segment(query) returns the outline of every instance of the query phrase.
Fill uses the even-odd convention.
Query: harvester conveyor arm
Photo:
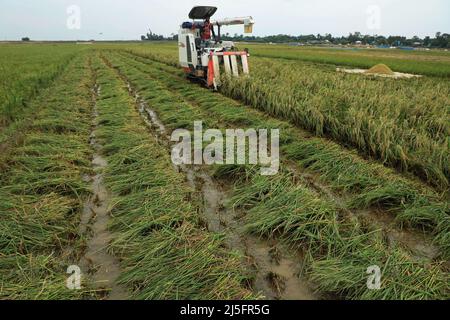
[[[240,25],[244,25],[246,28],[247,33],[251,33],[252,28],[255,22],[251,16],[247,16],[249,17],[228,18],[222,19],[216,21],[212,21],[213,26],[214,25],[221,26]]]

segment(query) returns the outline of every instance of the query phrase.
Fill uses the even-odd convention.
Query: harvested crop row
[[[12,122],[20,119],[27,115],[31,110],[30,102],[32,101],[33,97],[46,88],[64,71],[67,65],[81,49],[71,45],[56,46],[50,45],[43,45],[39,46],[31,45],[14,46],[2,45],[0,48],[0,132],[2,127],[8,125]]]
[[[98,74],[98,82],[102,89],[97,105],[99,113],[99,125],[97,137],[104,146],[103,152],[109,164],[105,174],[105,182],[115,197],[112,211],[113,221],[111,229],[117,235],[110,247],[110,251],[122,259],[123,273],[119,281],[130,289],[133,298],[140,299],[245,299],[254,297],[249,290],[244,288],[244,284],[248,279],[243,271],[239,255],[227,251],[223,246],[223,236],[209,233],[203,228],[197,212],[199,205],[191,189],[187,187],[183,176],[175,171],[171,163],[168,153],[145,128],[135,107],[135,102],[130,96],[123,83],[114,72],[97,59],[95,64]]]
[[[347,198],[347,207],[355,209],[364,209],[376,206],[394,211],[399,221],[419,227],[431,228],[437,243],[447,256],[450,251],[448,239],[450,234],[449,205],[431,190],[420,184],[404,178],[380,165],[363,160],[354,152],[349,151],[334,143],[320,138],[312,138],[285,122],[270,118],[254,110],[250,110],[232,100],[226,98],[185,82],[179,81],[168,73],[170,69],[166,70],[166,66],[156,63],[134,61],[128,57],[117,58],[113,56],[112,61],[143,93],[143,97],[158,102],[158,113],[169,128],[192,128],[193,122],[203,119],[206,127],[217,128],[224,124],[234,127],[275,128],[281,129],[281,141],[284,157],[298,162],[304,170],[314,173],[319,173],[323,183],[327,183],[331,189]],[[171,91],[164,94],[146,91],[151,82],[156,88]]]
[[[442,190],[448,189],[449,181],[450,153],[448,143],[450,116],[448,108],[450,94],[448,85],[438,79],[422,79],[402,81],[387,79],[374,79],[351,75],[338,74],[333,70],[327,70],[299,62],[257,58],[252,60],[252,77],[225,82],[221,90],[227,96],[241,100],[274,116],[285,119],[318,135],[328,136],[341,143],[355,146],[363,154],[372,156],[380,160],[385,164],[406,172],[410,172]],[[176,51],[167,47],[156,48],[150,50],[132,49],[132,53],[176,67]],[[179,74],[180,70],[172,68],[172,72]]]
[[[90,171],[89,160],[91,153],[88,143],[90,124],[91,94],[92,82],[88,60],[84,54],[71,63],[63,75],[39,101],[39,111],[24,135],[24,143],[14,149],[2,173],[0,183],[0,299],[68,299],[79,298],[87,294],[86,290],[70,290],[66,288],[67,268],[79,259],[84,240],[78,229],[83,199],[89,192],[87,185],[82,179],[83,174]]]
[[[325,200],[305,186],[289,173],[285,172],[274,177],[260,177],[253,169],[241,170],[230,170],[226,167],[218,167],[217,176],[224,178],[223,183],[228,183],[233,178],[238,178],[237,189],[234,200],[230,205],[248,212],[244,220],[248,232],[264,237],[273,237],[283,239],[293,250],[306,251],[308,259],[307,264],[308,276],[317,283],[320,291],[333,293],[346,298],[359,299],[371,298],[394,299],[421,298],[426,299],[445,298],[448,290],[446,273],[440,269],[440,263],[432,264],[422,261],[417,262],[403,249],[387,244],[379,231],[366,232],[366,227],[347,217],[330,201]],[[156,110],[167,127],[174,129],[176,123],[190,123],[189,115],[177,111],[186,107],[196,110],[213,124],[219,120],[222,124],[234,122],[225,116],[235,116],[239,124],[243,119],[238,112],[229,111],[233,108],[229,101],[230,109],[217,108],[220,102],[203,92],[210,101],[210,106],[224,111],[215,115],[211,110],[207,118],[202,111],[202,104],[195,96],[195,90],[200,89],[192,85],[178,86],[176,91],[190,96],[198,105],[179,98],[173,91],[168,90],[167,85],[163,78],[168,75],[158,76],[157,69],[148,68],[147,73],[151,75],[146,77],[137,69],[130,68],[134,64],[128,59],[123,62],[118,58],[109,56],[113,65],[120,70],[139,91],[140,95]],[[383,266],[383,285],[385,290],[368,290],[366,284],[366,268],[372,265]],[[264,124],[261,120],[247,114],[247,125]],[[338,267],[334,272],[327,272],[334,267]],[[224,98],[216,96],[223,102]]]

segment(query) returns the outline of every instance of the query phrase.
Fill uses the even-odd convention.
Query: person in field
[[[207,41],[211,39],[212,25],[210,22],[210,20],[209,18],[205,20],[202,30],[201,35],[201,39],[205,41]]]

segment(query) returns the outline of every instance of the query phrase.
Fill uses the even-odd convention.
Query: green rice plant
[[[445,195],[442,196],[423,186],[419,183],[398,177],[394,179],[390,170],[383,168],[376,164],[363,161],[354,153],[342,152],[340,147],[332,143],[324,143],[318,139],[297,142],[283,148],[289,158],[298,161],[301,166],[319,173],[322,180],[330,184],[333,189],[348,192],[352,195],[347,202],[349,208],[362,209],[374,207],[383,207],[394,212],[396,217],[397,221],[408,225],[431,230],[435,237],[435,241],[442,249],[444,255],[448,256],[450,253],[448,245],[443,239],[447,239],[449,234],[449,202]]]
[[[252,56],[276,59],[283,59],[297,61],[302,61],[332,65],[337,65],[368,69],[376,65],[381,63],[389,65],[394,71],[441,77],[446,78],[450,77],[450,56],[444,52],[435,51],[425,52],[408,52],[400,50],[371,49],[343,48],[318,48],[290,47],[282,45],[273,46],[261,45],[250,45],[249,48]]]
[[[450,73],[449,66],[450,59],[449,54],[443,51],[436,51],[424,52],[416,51],[360,49],[354,48],[329,48],[307,47],[295,47],[282,45],[252,44],[244,45],[250,50],[251,56],[251,63],[261,57],[266,58],[296,62],[304,62],[318,64],[327,69],[335,69],[335,65],[369,69],[375,65],[381,63],[386,64],[391,67],[394,71],[448,78]],[[178,66],[178,49],[176,43],[165,44],[160,43],[156,44],[142,44],[130,46],[125,50],[160,61],[173,66]],[[114,49],[120,48],[115,45]],[[239,48],[243,46],[238,44]]]
[[[2,236],[0,239],[0,245],[3,254],[29,253],[46,251],[49,247],[60,251],[71,242],[67,235],[73,232],[76,233],[76,222],[71,218],[78,210],[80,206],[80,202],[76,199],[66,196],[62,196],[56,193],[49,193],[42,196],[19,196],[8,193],[2,188],[1,202],[2,222],[0,225],[0,232]]]
[[[325,238],[335,239],[336,242],[340,241],[340,237],[337,226],[338,220],[338,212],[331,206],[318,197],[311,196],[311,192],[303,186],[298,186],[290,181],[291,177],[277,177],[279,189],[272,190],[260,200],[247,213],[248,222],[246,226],[248,232],[267,238],[275,238],[280,235],[289,243],[302,243],[310,249],[321,251],[322,241]],[[250,198],[250,202],[245,202],[246,205],[254,203]],[[284,210],[284,214],[279,213]],[[265,213],[261,217],[261,212]]]
[[[63,260],[58,255],[51,253],[46,254],[31,254],[23,255],[17,254],[5,255],[1,255],[0,270],[0,299],[17,300],[65,300],[82,299],[94,295],[88,289],[88,284],[84,282],[84,278],[82,278],[82,290],[70,290],[66,288],[67,268],[67,262]]]
[[[247,280],[241,274],[238,257],[223,253],[223,239],[218,236],[210,235],[204,232],[199,232],[196,228],[186,224],[175,230],[164,228],[154,231],[151,236],[138,241],[140,249],[136,251],[137,245],[130,245],[130,259],[126,261],[127,272],[123,274],[122,281],[133,286],[135,291],[135,299],[157,299],[161,300],[170,299],[202,299],[248,299],[255,296],[239,288]]]
[[[83,235],[79,234],[78,226],[84,198],[91,192],[82,178],[84,173],[89,173],[91,152],[88,142],[90,130],[91,88],[92,86],[87,57],[82,55],[71,63],[58,81],[38,99],[33,101],[33,108],[37,110],[34,121],[27,125],[21,143],[6,157],[0,180],[0,299],[74,299],[92,296],[87,282],[81,291],[71,291],[66,288],[66,268],[78,261],[83,243]]]

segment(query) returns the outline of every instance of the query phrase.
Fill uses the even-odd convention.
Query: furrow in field
[[[392,299],[422,298],[424,299],[445,298],[448,291],[448,274],[441,270],[441,263],[414,259],[408,252],[395,244],[388,244],[382,233],[356,221],[344,214],[340,208],[311,189],[286,169],[274,177],[263,177],[258,174],[258,170],[250,167],[219,167],[215,172],[215,178],[227,186],[234,182],[234,195],[227,207],[231,210],[237,208],[243,215],[240,221],[247,233],[271,240],[281,240],[291,248],[292,252],[303,252],[305,260],[304,274],[316,284],[320,292],[335,294],[346,298],[359,299],[375,298]],[[148,75],[133,66],[133,60],[108,54],[107,58],[111,60],[112,65],[118,69],[138,91],[140,95],[158,115],[166,127],[173,131],[182,122],[186,128],[192,129],[191,121],[205,118],[192,119],[185,110],[191,110],[197,115],[204,115],[198,107],[180,99],[170,90],[164,78],[169,76],[156,69],[146,68]],[[234,105],[227,100],[228,106],[219,109],[220,101],[214,100],[214,96],[203,89],[201,95],[210,100],[208,107],[223,111],[222,118],[208,117],[205,121],[207,127],[216,122],[237,124],[226,117],[227,113],[242,125],[269,128],[286,128],[287,125],[265,117],[266,122],[248,115],[249,109],[243,114],[235,110],[228,110]],[[383,272],[383,290],[369,290],[366,285],[366,269],[374,265],[380,266]],[[192,96],[196,94],[190,91],[195,86],[178,87],[179,91]],[[215,96],[222,100],[227,98]]]
[[[243,270],[240,255],[224,248],[225,237],[221,234],[209,233],[203,225],[197,212],[200,204],[194,190],[186,182],[183,174],[176,172],[171,163],[168,150],[159,144],[157,139],[152,136],[142,122],[134,100],[121,79],[98,58],[95,63],[99,84],[102,88],[102,95],[98,101],[99,125],[96,136],[98,140],[104,147],[102,151],[108,163],[105,172],[105,184],[113,196],[111,213],[112,217],[111,231],[116,235],[108,250],[121,260],[123,272],[118,281],[130,290],[133,298],[142,299],[245,299],[258,297],[245,287],[251,273]]]
[[[420,256],[436,257],[436,250],[428,242],[422,232],[398,231],[392,218],[396,215],[399,221],[414,224],[421,229],[428,218],[433,227],[437,244],[442,248],[445,254],[448,250],[446,239],[448,232],[448,204],[439,202],[439,197],[429,189],[419,183],[409,181],[382,166],[367,161],[331,142],[319,138],[315,138],[285,122],[270,118],[259,112],[246,108],[232,100],[179,80],[167,74],[163,66],[156,64],[155,66],[147,65],[122,57],[126,63],[128,75],[142,88],[146,88],[148,79],[152,79],[158,87],[169,91],[173,97],[159,97],[164,103],[159,111],[160,117],[168,122],[171,129],[189,127],[197,120],[204,120],[206,127],[219,128],[225,124],[231,127],[280,128],[282,132],[283,157],[296,164],[283,163],[301,174],[301,178],[334,201],[341,204],[341,208],[358,216],[364,221],[377,222],[374,227],[384,227],[388,237],[409,247]],[[177,113],[176,121],[172,121],[174,112]],[[395,210],[395,215],[387,211]]]
[[[88,143],[90,127],[91,97],[92,82],[87,55],[81,55],[69,65],[64,73],[40,99],[38,111],[34,119],[23,133],[23,143],[12,150],[3,168],[0,183],[0,258],[0,297],[7,299],[71,299],[93,297],[88,283],[84,281],[81,290],[69,290],[66,285],[68,267],[78,261],[85,245],[85,239],[78,227],[80,220],[83,200],[90,192],[87,184],[83,181],[82,176],[91,172],[89,160],[91,153]]]

